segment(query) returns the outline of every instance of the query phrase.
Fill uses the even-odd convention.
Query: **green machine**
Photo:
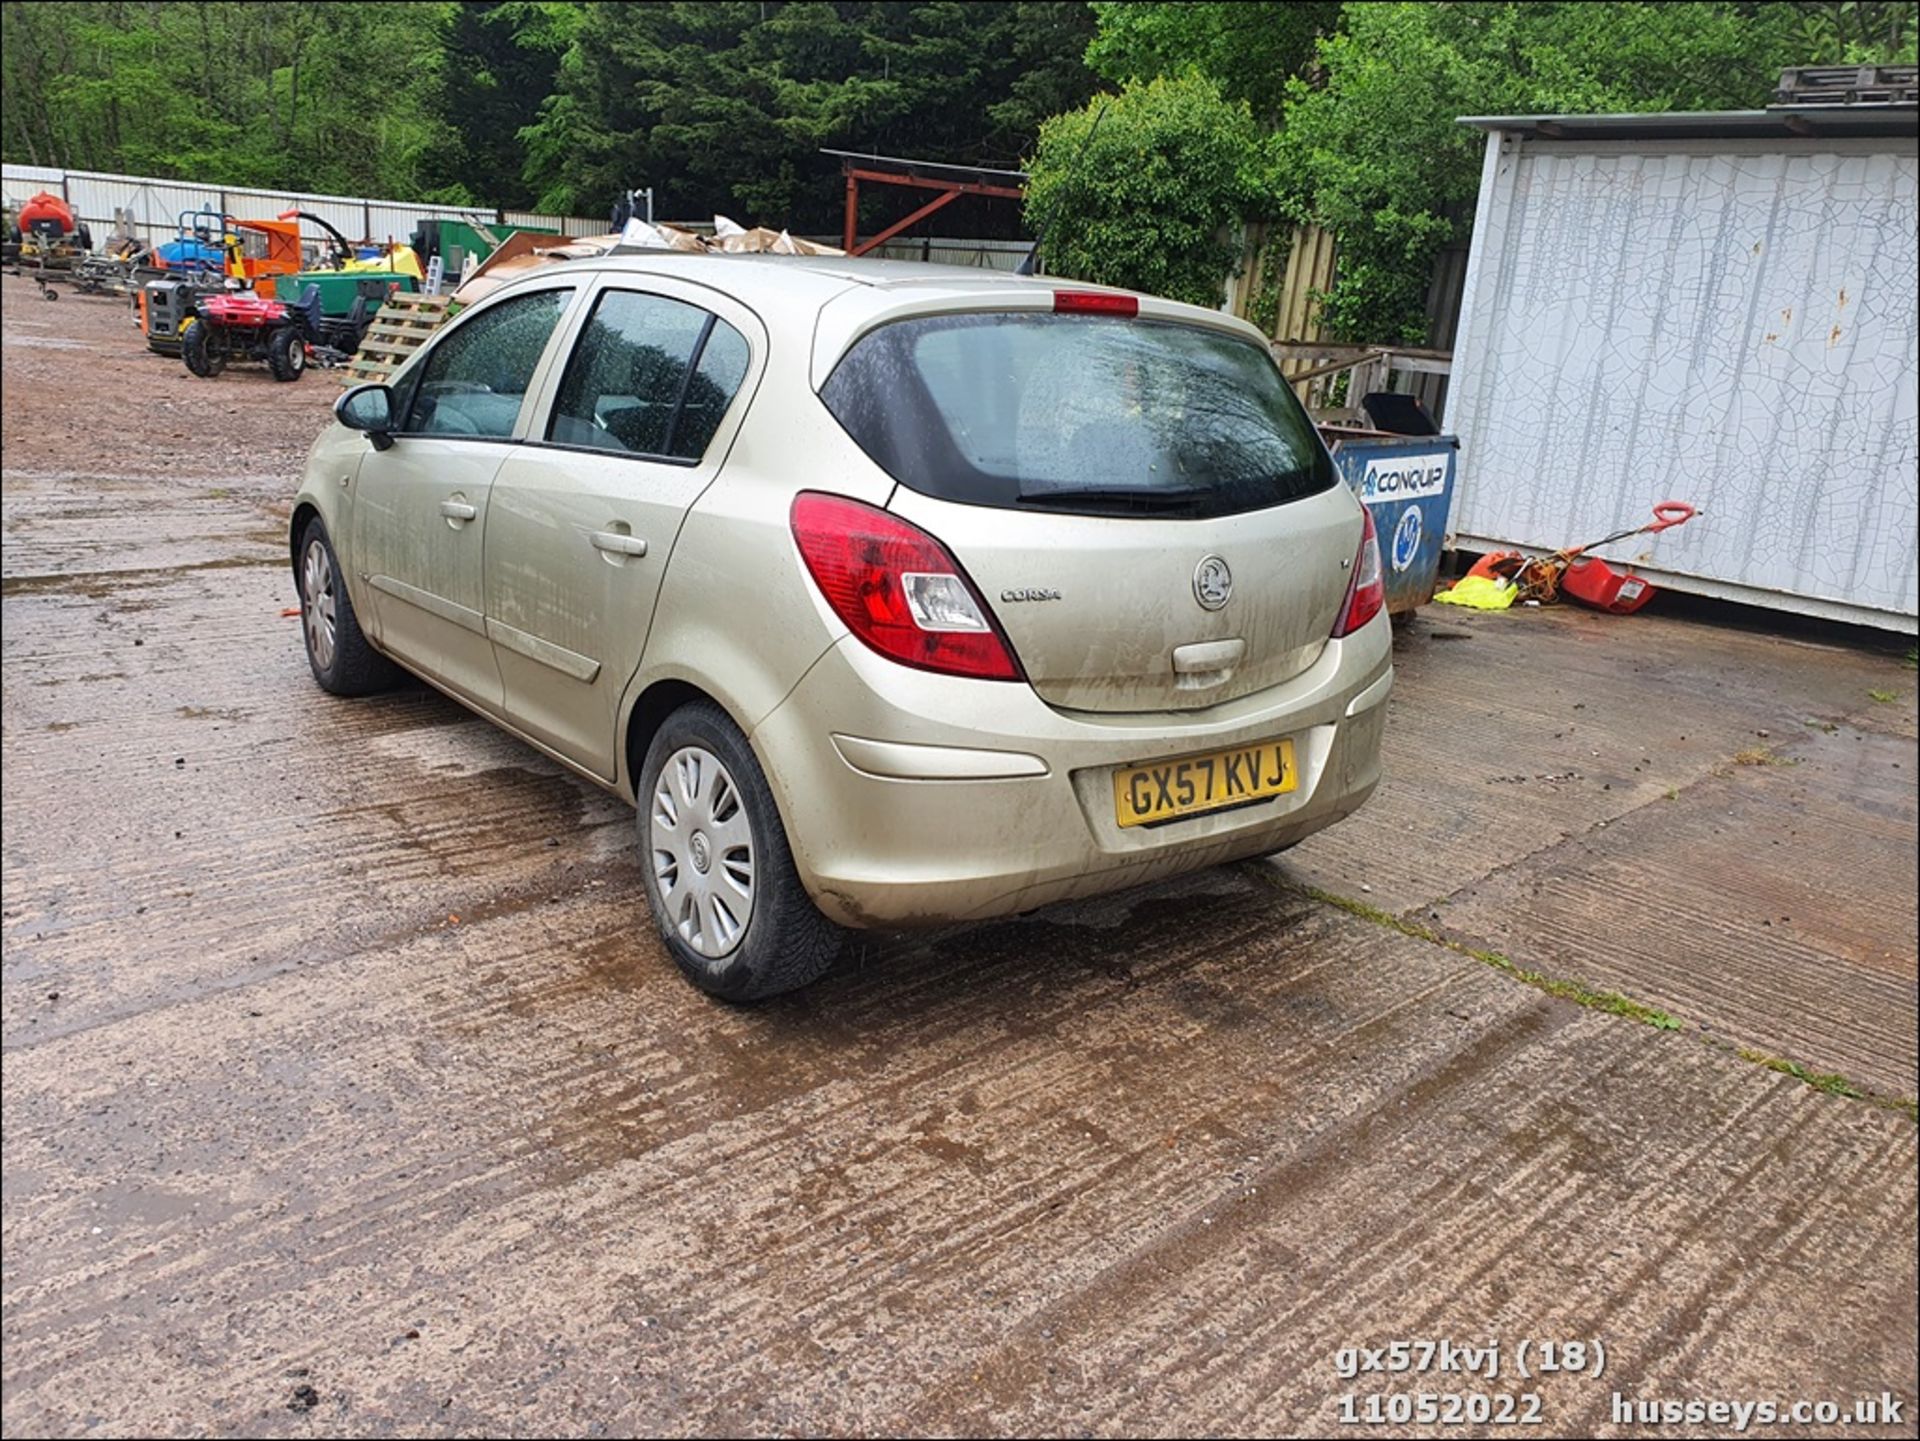
[[[364,296],[369,300],[368,313],[377,309],[393,286],[410,293],[419,288],[415,277],[404,273],[384,271],[321,270],[304,272],[276,277],[275,294],[278,299],[296,302],[309,284],[319,287],[321,312],[328,317],[345,316],[350,312],[356,299]]]
[[[445,219],[430,219],[419,222],[409,240],[424,266],[434,254],[442,257],[444,273],[450,277],[458,276],[468,254],[482,262],[511,236],[522,232],[561,239],[561,232],[545,227],[498,224],[478,225],[464,221]]]

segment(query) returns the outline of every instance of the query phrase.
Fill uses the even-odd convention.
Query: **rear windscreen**
[[[833,415],[869,456],[899,482],[927,495],[975,504],[1086,513],[1209,516],[1263,508],[1331,488],[1336,475],[1308,417],[1266,353],[1250,343],[1198,327],[1105,316],[1040,313],[990,313],[923,317],[884,325],[860,339],[836,367],[820,394]]]

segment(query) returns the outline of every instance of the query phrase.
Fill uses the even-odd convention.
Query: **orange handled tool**
[[[1650,523],[1620,531],[1593,542],[1559,551],[1544,557],[1529,558],[1519,551],[1499,551],[1485,556],[1467,573],[1511,581],[1520,589],[1519,599],[1550,603],[1558,599],[1562,580],[1571,564],[1589,551],[1635,535],[1656,533],[1684,523],[1702,512],[1688,502],[1664,501],[1654,507],[1654,520]],[[1603,561],[1583,562],[1607,570]]]
[[[1556,558],[1571,559],[1589,551],[1638,534],[1653,534],[1684,523],[1701,513],[1695,507],[1685,502],[1667,501],[1654,505],[1655,519],[1652,523],[1620,531],[1603,539],[1556,553]]]

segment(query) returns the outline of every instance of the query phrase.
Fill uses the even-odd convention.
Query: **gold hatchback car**
[[[1392,660],[1375,533],[1255,329],[1224,314],[1112,289],[912,263],[666,253],[580,261],[531,272],[464,311],[386,383],[347,391],[312,451],[292,516],[291,547],[312,674],[330,693],[365,695],[409,670],[580,774],[636,803],[646,898],[668,949],[695,985],[735,1002],[803,986],[828,967],[845,927],[906,927],[999,916],[1283,848],[1355,811],[1376,785]]]

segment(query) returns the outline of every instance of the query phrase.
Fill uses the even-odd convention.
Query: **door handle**
[[[439,512],[448,519],[460,521],[471,521],[477,517],[478,511],[474,505],[450,499],[439,502]]]
[[[596,549],[618,555],[641,557],[646,555],[648,548],[646,540],[635,536],[607,531],[590,532],[589,541]]]

